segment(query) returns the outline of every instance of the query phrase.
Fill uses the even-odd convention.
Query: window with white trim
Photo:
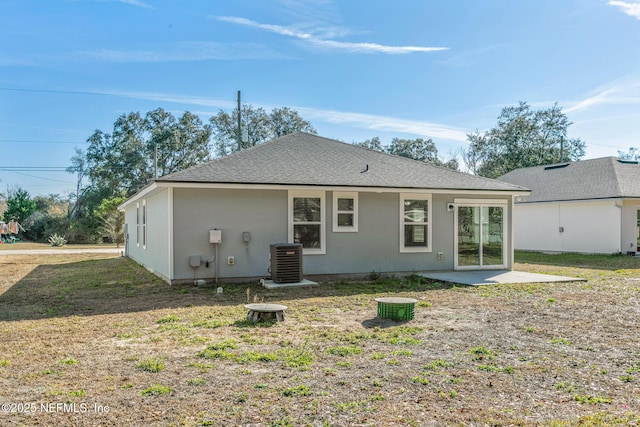
[[[358,192],[333,192],[333,232],[358,232]]]
[[[431,195],[427,194],[416,194],[404,193],[400,195],[400,252],[432,252],[431,219]]]
[[[136,204],[136,246],[139,247],[140,245],[140,204],[138,201]]]
[[[326,225],[325,216],[325,192],[321,191],[289,191],[289,207],[288,211],[289,223],[289,241],[295,243],[302,243],[304,254],[326,254],[325,241],[325,229]]]
[[[144,249],[146,249],[147,243],[147,211],[146,200],[142,200],[142,244]]]

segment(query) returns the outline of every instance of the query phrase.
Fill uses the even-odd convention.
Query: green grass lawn
[[[535,264],[587,268],[614,270],[625,269],[637,269],[640,264],[640,258],[617,254],[604,255],[602,254],[585,254],[571,253],[549,254],[539,252],[523,251],[515,251],[515,258],[516,262],[524,264]]]

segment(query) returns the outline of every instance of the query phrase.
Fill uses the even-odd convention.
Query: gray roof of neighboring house
[[[640,165],[636,162],[621,160],[614,157],[607,157],[545,166],[539,166],[514,170],[497,179],[510,183],[527,187],[533,191],[526,199],[526,203],[552,201],[579,200],[614,198],[633,198],[640,197]]]
[[[371,187],[501,191],[526,191],[526,189],[503,182],[459,172],[414,160],[378,152],[365,148],[302,132],[297,132],[270,141],[260,145],[177,172],[158,178],[157,182],[258,184]]]

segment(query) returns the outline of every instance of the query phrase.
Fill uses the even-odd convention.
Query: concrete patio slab
[[[421,276],[431,279],[455,283],[475,286],[495,284],[520,283],[546,283],[563,282],[586,281],[586,279],[535,273],[507,270],[476,270],[472,271],[423,272]]]

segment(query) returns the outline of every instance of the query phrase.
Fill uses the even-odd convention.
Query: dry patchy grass
[[[168,286],[129,260],[105,254],[35,256],[7,255],[0,258],[0,402],[7,411],[0,413],[0,425],[173,425],[178,426],[233,425],[285,426],[290,425],[514,425],[569,426],[637,425],[640,421],[640,264],[633,258],[591,258],[588,268],[567,257],[540,259],[524,253],[517,269],[585,277],[588,282],[460,287],[423,280],[417,277],[383,278],[367,283],[332,283],[306,289],[264,290],[256,285],[224,285],[223,295],[208,287]],[[392,295],[418,298],[415,319],[404,324],[376,318],[375,297]],[[278,302],[289,306],[286,322],[253,325],[244,321],[247,301]]]
[[[42,243],[26,241],[19,241],[12,244],[0,244],[0,252],[7,251],[7,252],[25,250],[54,250],[77,249],[97,249],[116,248],[115,244],[108,243],[102,244],[67,244],[63,246],[57,246],[55,247],[48,243]]]

